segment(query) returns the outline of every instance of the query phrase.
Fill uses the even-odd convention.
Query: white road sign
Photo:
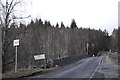
[[[45,54],[40,54],[42,55],[35,55],[34,58],[36,60],[45,59]]]
[[[17,39],[13,41],[13,46],[15,46],[16,47],[16,51],[15,60],[15,74],[17,72],[17,46],[19,46],[19,39]]]
[[[16,39],[15,41],[14,39],[13,46],[19,46],[19,39]]]

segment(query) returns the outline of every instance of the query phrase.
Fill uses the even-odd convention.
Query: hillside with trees
[[[14,70],[15,58],[15,47],[13,47],[13,40],[16,39],[20,39],[20,44],[18,48],[18,67],[19,69],[24,68],[31,68],[37,66],[41,66],[46,63],[44,62],[51,63],[55,59],[67,57],[77,55],[88,53],[90,55],[94,55],[92,54],[98,55],[96,54],[100,51],[110,50],[109,49],[110,36],[109,36],[107,31],[96,30],[88,28],[78,28],[78,27],[74,19],[72,21],[70,25],[70,27],[66,27],[62,21],[60,27],[58,23],[55,25],[57,26],[51,25],[50,21],[44,21],[44,22],[40,19],[36,19],[36,21],[31,20],[30,24],[26,25],[21,23],[19,27],[17,27],[13,24],[10,28],[7,28],[6,42],[5,47],[6,45],[6,52],[3,56],[3,62],[4,60],[3,67],[3,71]],[[44,60],[35,61],[34,59],[34,55],[42,54],[44,53],[46,57],[46,58],[45,62]],[[88,48],[88,52],[87,50],[87,43],[89,44]]]
[[[120,26],[118,29],[114,29],[111,36],[110,41],[110,48],[112,52],[118,52],[119,49],[118,48],[119,43],[118,42],[119,38],[120,38],[118,33],[120,33]]]

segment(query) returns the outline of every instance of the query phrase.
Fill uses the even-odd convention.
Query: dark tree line
[[[110,38],[110,50],[113,52],[119,52],[118,49],[119,51],[118,47],[119,49],[119,42],[120,36],[119,35],[120,31],[120,27],[117,28],[119,29],[114,29]]]
[[[31,20],[30,24],[27,25],[27,26],[21,23],[19,27],[15,28],[17,27],[12,26],[9,28],[7,28],[8,33],[6,37],[7,42],[6,45],[7,48],[6,53],[7,55],[4,56],[4,61],[6,61],[2,64],[6,66],[3,68],[7,71],[8,70],[14,69],[15,55],[15,47],[13,47],[13,40],[17,38],[21,39],[20,40],[20,44],[18,48],[18,68],[26,68],[43,65],[44,61],[43,60],[37,61],[34,60],[34,55],[39,55],[37,54],[45,53],[47,63],[52,62],[53,59],[62,58],[70,56],[78,55],[87,53],[87,45],[85,44],[89,43],[89,53],[90,55],[95,54],[97,55],[98,52],[102,50],[109,50],[108,45],[106,45],[109,41],[109,36],[108,36],[106,31],[97,30],[93,30],[88,28],[78,28],[76,23],[74,19],[72,21],[70,27],[65,27],[62,21],[60,27],[58,23],[55,25],[57,26],[51,25],[50,21],[44,21],[44,22],[40,19],[36,19],[36,21]]]

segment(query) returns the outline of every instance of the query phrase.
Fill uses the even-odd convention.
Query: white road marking
[[[35,76],[37,77],[41,77],[45,75],[38,75],[40,76]]]
[[[91,76],[90,78],[92,78]]]
[[[93,77],[95,73],[98,69],[99,67],[100,62],[101,63],[103,56],[100,60],[100,61],[92,75],[89,77],[92,78]]]

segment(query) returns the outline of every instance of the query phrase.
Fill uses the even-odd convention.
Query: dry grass
[[[108,52],[108,54],[104,56],[103,57],[102,63],[101,63],[99,68],[98,71],[99,73],[104,74],[104,77],[107,78],[118,78],[118,54]],[[106,79],[105,78],[105,80],[106,80]]]
[[[108,56],[113,59],[118,59],[118,54],[116,53],[109,53]]]
[[[105,57],[104,55],[103,61],[105,64],[114,65],[118,65],[118,54],[112,53],[109,52]]]
[[[42,72],[40,73],[53,70],[58,69],[58,67],[56,68],[50,68],[42,69],[38,68],[34,69],[28,68],[30,69],[19,69],[16,74],[14,71],[12,71],[2,74],[2,78],[18,78],[22,77],[29,76],[35,73]]]
[[[118,54],[114,53],[109,53],[108,56],[114,63],[116,65],[118,65]]]
[[[100,55],[104,52],[100,51],[99,51],[97,55],[98,56],[102,56]]]

